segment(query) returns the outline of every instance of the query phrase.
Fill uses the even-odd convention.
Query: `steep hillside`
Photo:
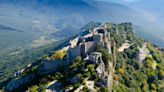
[[[129,21],[133,18],[129,16],[137,16],[137,14],[130,8],[120,4],[108,3],[102,2],[100,1],[88,0],[50,0],[0,0],[0,56],[0,63],[1,61],[0,70],[0,82],[6,80],[6,78],[10,77],[13,72],[16,71],[33,62],[33,60],[40,57],[40,53],[44,51],[46,47],[48,49],[49,45],[54,44],[52,45],[57,45],[58,41],[60,41],[76,34],[80,32],[80,28],[87,23],[91,21],[108,21],[108,20],[116,22],[125,21]],[[131,15],[125,12],[131,12],[135,15]],[[32,58],[27,60],[27,56],[28,57]],[[37,49],[36,52],[32,50]],[[19,66],[16,69],[15,66]],[[39,49],[43,47],[44,49]],[[131,18],[129,19],[126,18]],[[139,18],[134,18],[137,19]]]
[[[143,36],[157,44],[162,47],[164,43],[162,35],[164,33],[153,31],[162,26],[159,24],[152,24],[148,21],[146,16],[144,16],[141,12],[131,8],[125,5],[115,3],[105,2],[97,0],[59,0],[4,0],[0,0],[0,51],[1,49],[0,56],[0,62],[2,62],[0,67],[0,71],[1,79],[5,78],[10,76],[14,71],[13,69],[7,69],[5,68],[11,65],[18,66],[19,63],[23,64],[24,62],[29,65],[32,61],[23,57],[28,57],[34,53],[30,50],[37,48],[39,49],[43,47],[47,47],[47,45],[54,44],[61,40],[66,39],[71,36],[77,34],[82,26],[91,21],[110,21],[118,23],[125,21],[130,21],[134,23],[134,25],[139,25],[139,28],[142,28],[142,31],[138,32],[138,30],[136,30],[139,35]],[[144,30],[149,33],[154,35],[150,37],[148,34],[144,34]],[[160,37],[156,37],[155,33],[160,34]],[[38,58],[37,52],[33,57]],[[6,71],[10,70],[10,72],[6,74],[4,71],[8,72]],[[148,25],[154,25],[154,29],[153,27]],[[44,53],[44,50],[40,51]],[[20,62],[17,64],[14,62]],[[30,55],[27,53],[31,52]],[[158,27],[155,25],[159,25]],[[23,67],[21,67],[21,65],[19,69]]]
[[[114,23],[90,23],[82,28],[82,32],[73,37],[63,46],[49,54],[44,56],[33,64],[22,69],[19,74],[17,74],[4,86],[4,90],[9,91],[13,91],[17,92],[20,91],[45,92],[54,91],[77,92],[89,92],[87,91],[96,92],[145,92],[149,91],[156,92],[162,92],[164,89],[163,80],[164,82],[164,68],[163,70],[164,62],[164,54],[163,50],[149,42],[136,36],[134,33],[134,29],[132,24],[130,23],[112,24]]]

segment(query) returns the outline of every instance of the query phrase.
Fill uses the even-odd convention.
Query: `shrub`
[[[82,90],[82,92],[90,92],[87,86],[84,86]]]
[[[155,90],[156,90],[156,85],[153,83],[150,84],[150,89]]]
[[[48,60],[46,59],[50,57],[47,55],[43,55],[41,59],[44,60]]]
[[[79,56],[77,57],[76,57],[75,61],[79,63],[82,62],[82,58],[83,57]]]
[[[58,60],[59,60],[63,59],[66,54],[66,51],[62,50],[57,50],[53,56],[51,58]]]
[[[111,56],[108,51],[109,50],[107,50],[104,48],[102,48],[104,47],[99,44],[98,43],[95,50],[98,52],[101,52],[103,61],[105,64],[105,65],[107,69],[109,64],[108,63],[111,58]]]
[[[102,92],[109,92],[109,91],[108,87],[101,87],[100,90]]]
[[[113,74],[113,79],[117,81],[119,80],[119,77],[115,74]]]
[[[92,74],[95,81],[98,81],[99,79],[99,77],[97,73],[95,72],[92,73]]]
[[[88,70],[85,74],[84,72],[84,77],[88,78],[89,76],[90,78],[90,74],[91,75],[89,71]]]
[[[80,87],[80,83],[76,83],[72,86],[74,86],[74,88],[76,88]]]
[[[36,85],[34,85],[28,88],[29,92],[37,92],[39,87]]]
[[[146,66],[147,68],[151,68],[153,63],[154,62],[150,59],[146,59]]]
[[[46,92],[46,85],[39,85],[39,90],[38,88],[39,92]]]
[[[95,71],[94,70],[94,64],[90,64],[88,65],[87,66],[88,70],[91,72]]]
[[[48,82],[47,78],[43,77],[45,78],[43,78],[40,80],[40,84],[47,84]]]
[[[160,71],[159,74],[159,78],[162,79],[164,78],[164,71]]]
[[[125,69],[124,68],[120,68],[119,67],[118,72],[123,75],[125,73]]]
[[[55,78],[59,80],[64,77],[63,76],[61,73],[57,72],[55,75]]]
[[[77,58],[71,63],[70,68],[76,68],[83,65],[85,63],[83,62],[82,61],[82,57],[81,56],[77,56],[79,57],[75,57]]]

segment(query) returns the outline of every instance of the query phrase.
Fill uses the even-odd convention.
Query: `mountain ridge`
[[[151,43],[141,38],[138,38],[134,33],[134,29],[131,23],[122,23],[118,24],[110,23],[91,23],[82,28],[83,32],[78,34],[70,39],[66,44],[59,49],[50,54],[43,56],[41,60],[37,61],[34,65],[32,64],[17,72],[15,76],[5,87],[5,90],[18,92],[17,91],[63,91],[70,92],[68,91],[74,92],[89,91],[100,92],[98,91],[106,92],[110,92],[114,91],[119,92],[121,91],[126,92],[130,92],[135,90],[140,91],[162,91],[164,87],[162,83],[164,80],[163,68],[164,64],[163,58],[164,54],[161,49],[157,47]]]
[[[44,50],[40,48],[45,48],[49,49],[48,47],[53,45],[59,41],[67,38],[80,32],[80,28],[87,23],[91,21],[96,21],[105,22],[109,21],[113,22],[118,23],[125,21],[131,21],[134,25],[139,24],[140,27],[145,26],[141,31],[135,30],[143,36],[143,30],[152,34],[158,29],[152,29],[153,26],[149,26],[149,21],[145,20],[146,19],[143,15],[143,12],[139,12],[125,5],[112,3],[108,2],[95,1],[77,0],[75,1],[73,0],[69,2],[65,0],[64,2],[68,2],[67,4],[63,3],[59,1],[55,3],[61,3],[56,6],[53,5],[53,3],[47,3],[50,2],[55,2],[55,0],[45,0],[45,3],[41,0],[0,0],[0,24],[8,28],[12,28],[17,30],[21,30],[23,32],[12,31],[0,29],[0,48],[2,51],[0,55],[0,61],[5,62],[0,65],[0,79],[3,81],[10,77],[13,72],[17,71],[27,64],[34,62],[36,58],[40,57],[41,51],[43,54]],[[49,43],[41,43],[40,47],[33,48],[34,43],[40,39]],[[155,44],[157,41],[161,48],[164,42],[155,37],[153,37]],[[77,4],[72,5],[72,3],[82,3],[81,6],[75,5]],[[11,54],[14,52],[23,52],[19,55],[15,54]],[[147,34],[146,34],[151,40],[153,38]],[[19,66],[19,68],[17,67],[14,66]],[[85,7],[81,9],[81,7]]]

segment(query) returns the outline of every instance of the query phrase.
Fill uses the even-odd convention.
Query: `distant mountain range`
[[[49,39],[53,39],[57,40],[62,37],[62,38],[70,36],[73,34],[78,33],[77,29],[78,30],[85,24],[91,21],[103,21],[101,22],[107,21],[116,22],[116,23],[128,21],[133,22],[133,24],[138,25],[141,27],[149,23],[144,17],[141,12],[133,9],[127,6],[120,4],[112,3],[101,1],[89,0],[91,1],[85,0],[43,0],[11,0],[1,0],[0,3],[0,25],[3,25],[7,27],[12,28],[16,30],[22,30],[26,33],[31,34],[31,35],[34,39],[38,39],[39,37],[43,36]],[[144,26],[144,32],[146,30]],[[152,39],[149,36],[148,39]],[[157,44],[162,46],[162,45],[157,43]],[[164,43],[164,41],[161,42]],[[155,38],[158,39],[160,38]]]

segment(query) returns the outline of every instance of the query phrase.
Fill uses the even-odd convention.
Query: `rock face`
[[[109,63],[109,69],[108,67],[109,71],[107,71],[105,67],[106,67],[104,61],[102,59],[102,54],[98,52],[95,52],[89,56],[89,60],[98,65],[96,69],[96,71],[101,81],[96,83],[98,84],[96,85],[103,86],[107,86],[111,92],[112,88],[112,87],[113,81],[112,83],[113,79],[112,72],[113,67],[113,63],[111,63],[113,62]]]
[[[96,69],[96,71],[103,84],[105,85],[106,81],[105,76],[106,75],[105,72],[105,65],[102,59],[102,54],[99,52],[94,52],[94,53],[90,55],[89,60],[98,65]],[[101,84],[101,86],[102,86],[102,85]]]
[[[102,54],[98,52],[93,52],[95,53],[91,54],[89,60],[93,62],[99,66],[96,68],[97,75],[98,73],[99,78],[104,79],[105,77],[105,71],[104,73],[105,69],[105,65],[102,59]]]
[[[102,54],[99,52],[95,52],[93,53],[89,56],[89,60],[96,64],[97,63],[101,63],[102,61]]]
[[[109,63],[109,66],[106,70],[104,62],[101,62],[97,68],[96,67],[97,74],[98,74],[100,79],[102,80],[96,84],[100,85],[98,86],[106,86],[110,92],[112,92],[113,78],[113,74],[112,76],[113,72],[113,63]]]
[[[97,66],[96,71],[99,77],[102,81],[104,85],[106,84],[106,80],[105,76],[106,78],[105,69],[105,65],[103,61],[102,62],[102,58],[98,63],[98,68]]]
[[[23,84],[29,83],[31,80],[35,78],[36,74],[31,74],[27,76],[19,79],[14,79],[9,82],[6,87],[7,92],[8,91],[13,91],[11,90],[15,89],[19,87]]]

